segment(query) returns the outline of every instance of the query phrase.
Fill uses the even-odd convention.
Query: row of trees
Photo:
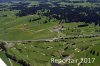
[[[7,50],[5,46],[6,43],[4,42],[0,42],[0,49],[3,49],[1,50],[6,51]]]
[[[15,56],[9,55],[11,54],[6,53],[6,56],[12,60],[22,65],[23,66],[31,66],[31,65],[22,59],[18,60]]]
[[[90,54],[94,55],[99,56],[100,52],[96,52],[95,50],[90,50]]]
[[[7,50],[5,46],[6,43],[4,42],[0,42],[0,50],[1,48],[4,52],[5,51],[6,56],[12,60],[22,65],[23,66],[30,66],[30,64],[23,60],[24,59],[19,60],[14,56],[11,55],[7,53]]]

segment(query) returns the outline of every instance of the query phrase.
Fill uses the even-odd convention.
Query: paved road
[[[70,39],[77,38],[81,38],[94,37],[99,37],[100,35],[100,34],[93,34],[89,35],[83,35],[71,36],[62,37],[56,38],[50,38],[42,39],[38,39],[34,40],[36,39],[30,40],[24,40],[14,41],[10,41],[0,40],[0,41],[10,43],[15,43],[28,42],[41,41],[52,41],[57,40],[63,38]]]
[[[41,41],[53,41],[57,39],[60,39],[58,38],[48,38],[46,39],[37,39],[29,40],[25,40],[13,41],[3,41],[9,43],[11,43],[9,42],[16,43],[26,42],[30,42]]]

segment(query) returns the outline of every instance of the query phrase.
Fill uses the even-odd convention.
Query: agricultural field
[[[99,61],[100,63],[100,5],[99,1],[90,1],[88,0],[84,1],[80,0],[78,1],[68,0],[63,1],[57,0],[23,0],[7,0],[9,1],[3,0],[5,1],[0,1],[0,58],[4,61],[7,66],[98,66],[100,65]],[[54,59],[57,59],[56,62],[51,61]],[[62,60],[67,60],[64,64],[62,61]],[[75,60],[76,58],[76,62]]]

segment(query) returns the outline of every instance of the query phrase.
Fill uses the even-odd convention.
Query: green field
[[[51,59],[51,58],[64,59],[71,57],[69,58],[72,59],[79,59],[83,58],[88,59],[81,63],[80,62],[80,60],[76,63],[61,63],[58,65],[63,66],[66,64],[68,64],[68,66],[77,66],[79,63],[81,64],[78,66],[99,66],[100,64],[100,28],[99,19],[97,24],[97,22],[87,22],[77,21],[67,22],[70,20],[67,20],[68,12],[66,18],[67,19],[60,19],[61,15],[54,11],[55,14],[51,15],[52,13],[52,9],[50,12],[49,8],[57,7],[59,10],[59,8],[64,9],[64,7],[68,7],[69,11],[70,10],[69,6],[72,7],[73,5],[72,13],[75,9],[76,8],[83,8],[83,12],[80,12],[81,16],[86,16],[91,15],[84,11],[84,9],[92,8],[95,9],[96,13],[95,15],[99,15],[97,16],[100,17],[98,9],[99,6],[100,8],[100,4],[98,3],[91,3],[87,2],[81,3],[77,3],[69,2],[71,3],[56,1],[48,1],[44,4],[39,1],[28,1],[22,2],[18,1],[13,1],[5,3],[0,3],[0,46],[0,58],[9,66],[52,66]],[[30,10],[32,7],[36,7],[36,12],[30,14],[31,10]],[[23,8],[23,13],[21,13],[21,9],[20,10],[21,5]],[[20,13],[23,15],[23,14],[26,16],[23,16],[15,15]],[[25,8],[29,8],[30,11],[27,12],[27,9]],[[92,58],[95,58],[94,63]],[[29,4],[23,6],[22,4]],[[68,17],[72,16],[73,17],[74,17],[73,14]],[[47,9],[44,8],[47,7]],[[35,9],[32,10],[35,11]],[[44,6],[47,5],[49,6]],[[58,7],[56,6],[59,5]],[[25,9],[25,14],[24,12]],[[73,19],[72,17],[71,20]],[[4,41],[4,45],[3,43]]]

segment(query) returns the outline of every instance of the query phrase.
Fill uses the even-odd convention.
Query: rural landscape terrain
[[[98,0],[0,0],[0,59],[8,66],[100,66],[100,1]],[[68,62],[64,63],[63,64],[60,60],[59,63],[53,63],[51,62],[51,58],[60,59],[80,59],[75,63],[74,61],[69,63]],[[83,62],[80,61],[83,60]]]

